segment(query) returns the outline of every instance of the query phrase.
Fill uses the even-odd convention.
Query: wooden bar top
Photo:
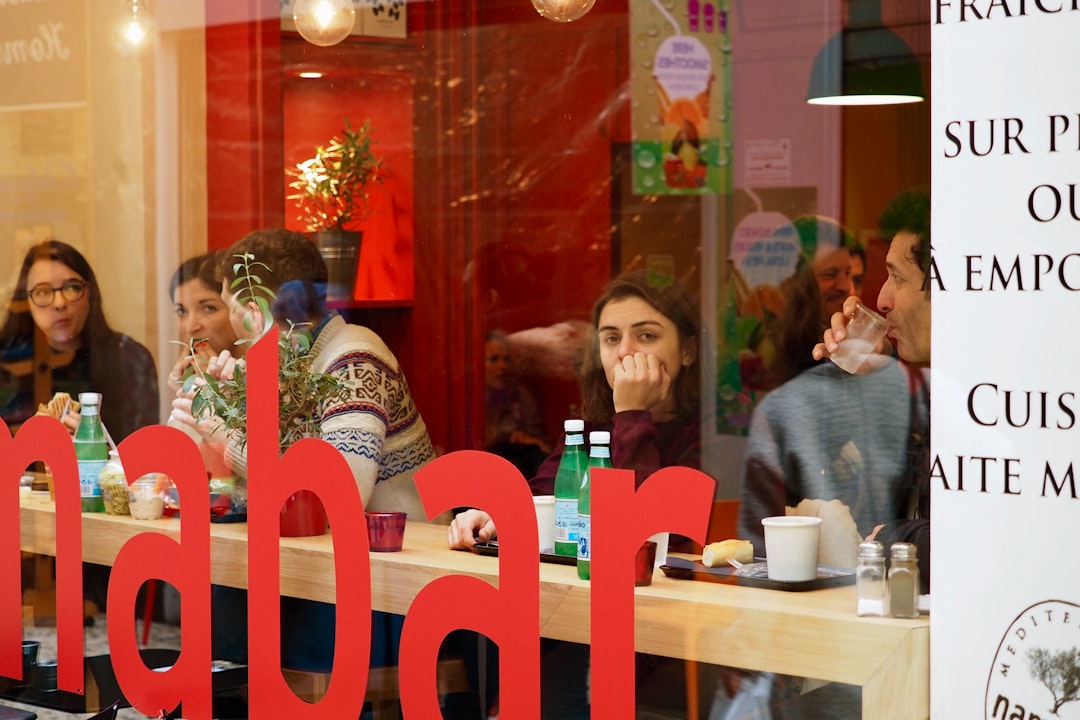
[[[668,578],[658,571],[651,586],[636,588],[635,647],[641,652],[858,685],[863,687],[863,718],[929,718],[929,617],[910,620],[857,617],[854,585],[804,592],[792,592]],[[447,549],[447,527],[409,521],[401,553],[370,553],[372,608],[404,615],[420,589],[435,579],[450,574],[470,575],[498,585],[500,558]],[[541,636],[581,643],[589,643],[590,584],[577,578],[575,567],[537,562],[540,579]],[[335,602],[334,559],[330,533],[321,537],[281,538],[281,582],[284,595],[328,602]],[[95,513],[83,513],[83,560],[110,565],[122,545],[137,533],[156,531],[179,539],[180,527],[178,518],[147,521]],[[247,526],[243,524],[211,524],[212,579],[214,583],[242,588],[247,586]],[[21,499],[21,548],[26,551],[55,556],[55,509],[48,497],[33,495]]]

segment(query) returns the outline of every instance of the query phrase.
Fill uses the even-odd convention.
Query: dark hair
[[[36,261],[47,260],[59,262],[72,270],[89,283],[87,287],[89,306],[88,318],[79,338],[81,346],[87,347],[99,340],[113,340],[118,334],[107,323],[95,274],[84,256],[72,246],[57,240],[46,240],[29,248],[21,265],[13,296],[13,301],[28,301],[27,279],[30,268]],[[33,319],[29,312],[21,313],[9,312],[0,331],[0,346],[6,346],[16,338],[32,338],[34,330]]]
[[[326,265],[318,249],[312,241],[302,234],[282,228],[255,230],[221,253],[218,265],[219,276],[230,286],[237,275],[234,269],[241,255],[250,254],[255,262],[265,265],[257,267],[258,283],[280,297],[270,306],[275,320],[281,322],[286,318],[298,323],[326,315],[325,287],[328,277]]]
[[[172,275],[169,286],[169,298],[173,300],[178,287],[194,280],[200,280],[206,288],[212,291],[220,292],[221,286],[221,280],[218,270],[222,254],[221,250],[193,257],[183,262]]]
[[[923,187],[902,192],[894,197],[886,206],[879,217],[878,224],[885,238],[890,241],[899,232],[913,233],[918,239],[912,249],[913,259],[924,274],[924,283],[929,271],[932,249],[930,215],[930,189]]]
[[[220,277],[230,284],[237,277],[234,267],[238,260],[237,255],[251,254],[255,261],[265,264],[270,270],[258,274],[264,287],[276,292],[280,286],[292,280],[306,281],[313,283],[326,283],[328,276],[327,269],[319,250],[312,241],[302,234],[282,228],[254,230],[222,252],[218,266]]]
[[[697,409],[699,398],[699,382],[703,329],[698,308],[683,287],[676,283],[660,288],[649,283],[645,271],[635,271],[620,275],[611,281],[593,307],[592,316],[593,328],[587,339],[579,375],[582,398],[582,416],[586,421],[594,423],[609,423],[614,415],[613,390],[608,384],[600,356],[597,338],[600,315],[607,303],[632,297],[640,298],[674,323],[678,331],[680,347],[690,341],[697,341],[698,349],[691,364],[682,368],[675,380],[673,391],[676,403],[676,413],[680,416]]]

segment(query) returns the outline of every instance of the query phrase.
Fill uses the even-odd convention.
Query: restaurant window
[[[779,349],[766,326],[784,310],[784,286],[807,249],[797,221],[811,216],[835,221],[860,250],[863,303],[876,308],[889,240],[878,228],[878,216],[896,194],[930,185],[929,8],[913,0],[760,3],[747,0],[599,0],[583,18],[565,24],[545,20],[531,4],[509,0],[360,1],[353,31],[338,43],[320,48],[299,35],[289,14],[294,0],[146,2],[157,28],[143,48],[119,51],[115,26],[126,18],[127,3],[95,0],[0,3],[0,153],[6,173],[0,220],[0,286],[6,306],[27,247],[51,237],[77,247],[91,263],[109,324],[147,348],[156,363],[159,421],[167,421],[175,394],[168,379],[182,346],[168,281],[184,258],[226,248],[252,229],[280,226],[305,233],[288,172],[338,136],[369,123],[372,150],[384,161],[382,181],[371,188],[371,212],[348,229],[362,231],[358,254],[347,255],[347,288],[330,303],[346,320],[371,328],[396,355],[438,454],[489,447],[486,378],[490,356],[505,357],[504,374],[530,397],[528,443],[549,449],[561,443],[564,420],[583,411],[576,370],[593,334],[592,305],[612,278],[627,271],[644,271],[653,283],[681,283],[701,314],[700,411],[701,469],[716,480],[716,500],[737,499],[753,411],[777,385],[768,374]],[[806,103],[815,60],[836,33],[892,33],[910,56],[871,58],[870,63],[910,62],[921,85],[924,102],[833,107]],[[660,63],[679,61],[670,39],[691,38],[711,64],[701,89],[665,84]],[[811,366],[809,345],[798,364]],[[493,335],[507,341],[492,352]]]

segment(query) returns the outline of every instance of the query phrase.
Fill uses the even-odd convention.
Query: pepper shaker
[[[888,577],[888,591],[891,616],[899,618],[916,618],[920,615],[917,601],[920,588],[916,546],[910,543],[893,543],[891,547],[891,559]]]

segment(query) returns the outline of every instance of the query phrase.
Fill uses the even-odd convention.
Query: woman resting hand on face
[[[610,430],[613,467],[635,470],[638,485],[659,468],[673,466],[700,467],[699,368],[699,341],[702,326],[696,306],[678,284],[659,289],[648,284],[644,272],[625,273],[611,282],[592,310],[594,333],[589,340],[579,377],[586,430]],[[492,540],[496,535],[495,526],[486,512],[473,509],[457,514],[449,529],[448,542],[453,549],[472,549],[476,542]],[[562,441],[529,482],[533,495],[552,494],[563,447]]]

